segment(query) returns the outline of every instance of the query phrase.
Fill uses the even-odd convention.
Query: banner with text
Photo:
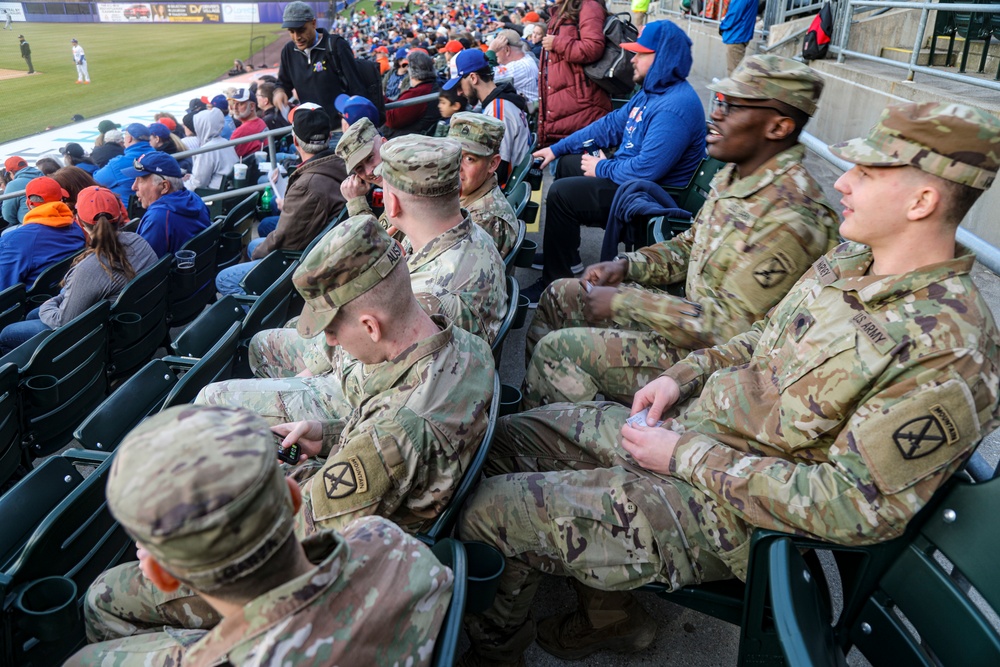
[[[217,23],[222,21],[221,4],[144,3],[97,3],[99,20],[103,22],[130,23],[138,22],[169,23],[173,22],[180,23]]]
[[[224,23],[259,23],[258,4],[222,4],[222,12]]]
[[[12,22],[24,22],[26,20],[22,4],[18,3],[0,2],[0,23],[6,22],[8,16]]]

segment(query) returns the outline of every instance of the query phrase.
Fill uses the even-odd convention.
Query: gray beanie
[[[408,54],[409,71],[409,75],[411,79],[424,82],[425,81],[433,82],[436,78],[433,60],[429,55],[419,52]]]

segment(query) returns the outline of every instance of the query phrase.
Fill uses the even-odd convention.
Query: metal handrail
[[[1000,82],[985,80],[962,74],[942,71],[934,68],[917,65],[920,49],[923,42],[930,11],[989,13],[1000,13],[1000,4],[949,3],[927,2],[908,2],[896,0],[848,0],[847,5],[850,10],[843,12],[839,43],[835,46],[831,46],[831,50],[838,55],[837,62],[843,64],[845,56],[876,62],[907,70],[906,81],[913,81],[916,72],[1000,91]],[[854,7],[875,7],[893,9],[920,9],[921,13],[917,32],[909,62],[905,64],[894,60],[850,50],[847,48]]]
[[[956,240],[975,254],[978,261],[993,273],[1000,274],[1000,249],[963,227],[958,227],[956,234]],[[814,136],[804,131],[800,135],[800,140],[808,149],[827,162],[843,171],[847,171],[855,165],[833,154],[829,149],[826,143]]]

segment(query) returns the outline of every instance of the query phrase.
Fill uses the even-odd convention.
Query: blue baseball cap
[[[138,178],[153,175],[165,176],[178,178],[182,176],[182,171],[176,159],[163,151],[154,151],[143,155],[133,161],[133,166],[121,169],[122,176],[126,178]]]
[[[149,126],[149,132],[151,136],[157,136],[160,140],[165,140],[169,139],[171,132],[167,126],[156,121]]]
[[[139,123],[131,123],[123,130],[137,140],[148,140],[150,136],[150,132],[148,127]]]
[[[400,47],[395,54],[395,59],[401,61],[406,59],[410,50],[404,47]]]
[[[373,103],[365,97],[358,95],[351,96],[346,94],[339,94],[335,100],[335,107],[348,123],[352,125],[358,120],[362,118],[368,118],[377,128],[380,124],[379,119],[379,112]]]
[[[630,51],[634,53],[644,54],[655,53],[656,49],[659,47],[663,31],[667,28],[668,20],[662,20],[649,23],[644,26],[636,42],[630,43],[623,42],[620,46],[624,50]]]
[[[451,90],[468,74],[491,67],[484,53],[478,49],[467,49],[458,53],[455,57],[456,66],[458,75],[445,83],[442,87],[443,90]]]

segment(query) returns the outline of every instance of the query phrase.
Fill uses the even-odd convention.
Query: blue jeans
[[[260,260],[250,260],[250,261],[235,265],[222,270],[216,275],[216,290],[223,296],[241,294],[246,294],[240,284],[245,277],[250,271]],[[254,250],[264,241],[263,237],[251,241],[248,246],[248,255],[252,256]]]
[[[276,229],[280,215],[266,217],[261,220],[258,226],[257,232],[260,239],[265,237]]]
[[[4,355],[16,348],[39,333],[50,330],[50,328],[39,319],[39,308],[35,308],[28,313],[24,321],[12,323],[0,331],[0,355]]]

